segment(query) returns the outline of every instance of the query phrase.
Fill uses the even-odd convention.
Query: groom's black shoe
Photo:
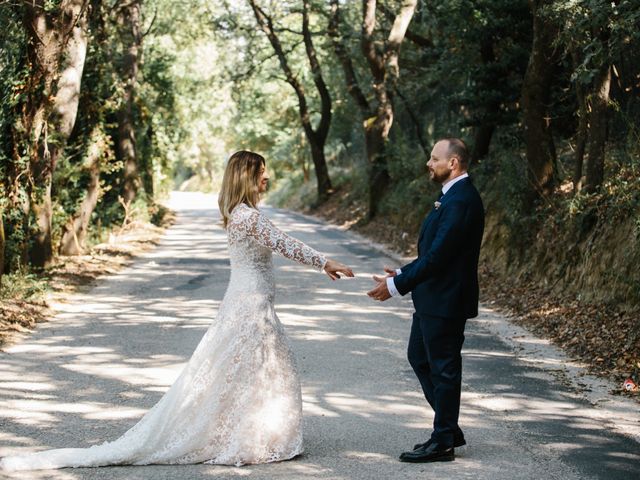
[[[462,447],[466,445],[466,441],[463,435],[461,434],[462,435],[457,436],[459,435],[454,436],[454,441],[453,446],[454,448],[458,448]],[[414,451],[421,448],[425,448],[430,445],[434,441],[430,438],[427,442],[414,445],[413,449]]]
[[[455,458],[454,447],[446,447],[436,442],[426,442],[429,444],[409,452],[403,452],[399,458],[401,462],[422,463],[442,461],[453,461]]]

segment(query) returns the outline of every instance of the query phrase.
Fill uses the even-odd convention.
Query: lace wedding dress
[[[322,270],[326,261],[321,254],[279,230],[258,210],[241,203],[232,212],[228,227],[228,239],[231,268],[230,281],[216,318],[200,342],[182,373],[164,396],[138,423],[116,440],[87,448],[64,448],[17,456],[9,456],[0,460],[0,470],[9,471],[116,465],[177,464],[206,463],[232,465],[256,464],[290,459],[303,451],[301,426],[302,414],[300,385],[293,356],[282,326],[274,310],[275,287],[272,260],[272,251],[298,262]]]

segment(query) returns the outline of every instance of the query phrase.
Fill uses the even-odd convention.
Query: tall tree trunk
[[[2,287],[2,277],[4,273],[5,267],[5,250],[6,242],[5,238],[4,221],[4,212],[1,206],[0,208],[0,290]]]
[[[339,29],[340,23],[340,17],[339,0],[331,0],[331,8],[330,18],[328,26],[328,33],[331,39],[334,50],[342,67],[345,78],[347,92],[351,95],[359,109],[364,120],[371,116],[371,111],[369,103],[359,84],[350,54],[345,46]]]
[[[339,33],[340,17],[339,0],[331,0],[331,12],[328,31],[336,54],[342,66],[348,91],[359,107],[363,122],[366,151],[369,168],[368,176],[369,180],[368,216],[370,220],[377,214],[382,193],[386,190],[390,179],[385,149],[394,118],[393,94],[397,89],[397,83],[399,76],[399,52],[417,5],[417,0],[405,0],[399,12],[394,18],[391,30],[384,44],[384,48],[380,49],[375,39],[377,0],[363,0],[363,17],[361,33],[361,50],[368,64],[372,77],[375,105],[370,104],[359,85],[351,59]]]
[[[313,75],[315,85],[321,100],[321,120],[315,129],[312,124],[305,91],[303,86],[291,70],[285,53],[275,31],[272,18],[261,8],[257,4],[255,0],[248,0],[258,24],[269,40],[287,80],[294,90],[298,99],[299,109],[299,114],[304,131],[309,144],[315,169],[317,182],[318,199],[321,203],[331,194],[332,188],[325,157],[324,149],[331,121],[331,99],[323,77],[312,40],[309,28],[309,0],[303,0],[302,23],[302,33],[306,51]]]
[[[27,52],[30,72],[27,88],[28,98],[22,109],[22,127],[29,137],[28,144],[30,182],[29,195],[29,209],[35,220],[35,231],[32,236],[32,246],[29,257],[31,264],[37,268],[45,267],[52,259],[51,233],[52,221],[51,183],[57,159],[73,126],[77,109],[77,95],[86,45],[86,13],[87,1],[79,0],[62,1],[58,8],[47,12],[43,0],[25,4],[24,24],[29,36]],[[66,61],[70,66],[61,73],[60,68]],[[80,77],[67,72],[76,71],[80,64]]]
[[[588,145],[589,147],[586,168],[586,175],[584,188],[586,192],[592,193],[598,190],[602,184],[604,176],[605,147],[608,134],[608,116],[609,96],[611,80],[611,65],[605,64],[597,75],[594,81],[594,90],[591,96],[591,110],[589,116],[589,131],[588,135],[589,139]]]
[[[318,184],[318,196],[320,202],[326,200],[332,191],[332,187],[328,171],[324,150],[330,127],[332,115],[332,104],[330,95],[324,80],[313,42],[309,26],[309,16],[310,0],[303,0],[302,24],[303,40],[305,45],[305,49],[311,68],[316,88],[320,96],[321,104],[321,117],[313,136],[315,137],[315,142],[310,144],[313,162],[315,167]]]
[[[573,177],[574,192],[578,191],[582,188],[583,178],[583,168],[586,145],[588,137],[588,116],[587,103],[584,86],[576,80],[576,95],[578,103],[578,113],[579,117],[576,137],[575,162]]]
[[[549,110],[551,86],[553,81],[553,72],[559,57],[559,51],[554,47],[553,42],[556,36],[557,28],[548,16],[545,7],[552,4],[556,0],[529,0],[530,7],[533,15],[533,41],[528,65],[523,82],[521,99],[523,114],[524,137],[526,148],[530,193],[529,198],[532,202],[537,198],[551,193],[555,183],[556,167],[556,155],[551,126],[551,118]]]
[[[471,158],[472,164],[476,164],[488,154],[491,141],[496,127],[494,123],[489,121],[490,122],[484,122],[475,129],[474,142]]]
[[[67,223],[64,228],[59,251],[60,255],[79,255],[83,253],[90,220],[101,194],[100,183],[100,168],[101,162],[108,148],[108,141],[105,136],[100,127],[97,125],[91,135],[92,138],[84,168],[89,176],[89,180],[84,199],[79,208],[73,216]]]
[[[117,17],[121,30],[122,39],[125,49],[121,66],[121,79],[124,84],[122,105],[117,114],[118,128],[118,136],[116,154],[123,163],[124,167],[123,188],[123,197],[125,204],[129,204],[134,200],[141,185],[138,164],[135,133],[135,122],[134,118],[137,83],[142,53],[142,46],[143,38],[141,26],[141,10],[142,0],[131,0],[118,7]]]
[[[376,26],[376,0],[363,0],[363,18],[361,34],[361,50],[368,63],[373,79],[373,89],[377,104],[375,110],[374,116],[365,120],[364,126],[368,160],[369,164],[369,208],[368,215],[369,219],[374,218],[378,211],[381,193],[385,191],[390,179],[385,148],[388,140],[389,132],[393,124],[394,116],[393,96],[399,76],[399,55],[400,47],[405,37],[408,27],[417,5],[417,0],[404,0],[400,12],[396,15],[383,52],[379,52],[374,41],[374,33]]]
[[[476,164],[488,154],[491,141],[496,128],[496,119],[500,113],[500,101],[492,96],[483,107],[481,124],[475,128],[474,141],[471,157],[472,164]],[[480,55],[482,63],[485,68],[496,62],[494,47],[494,41],[491,35],[487,34],[480,42]],[[489,88],[485,80],[483,83]]]

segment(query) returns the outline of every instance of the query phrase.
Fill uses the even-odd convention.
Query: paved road
[[[333,283],[326,276],[281,259],[276,260],[278,288],[276,307],[292,341],[301,372],[305,414],[304,423],[306,454],[295,461],[239,468],[201,465],[175,466],[116,467],[23,473],[9,478],[58,479],[204,479],[215,478],[284,479],[531,479],[640,479],[640,445],[613,430],[592,405],[547,371],[524,361],[488,328],[496,314],[484,309],[480,319],[469,322],[464,352],[464,378],[461,422],[470,446],[454,463],[406,464],[396,461],[399,453],[417,441],[425,440],[432,418],[404,355],[411,310],[410,299],[395,299],[383,304],[373,303],[364,294],[370,284],[370,275],[394,261],[351,235],[290,212],[266,209],[275,222],[295,236],[353,267],[358,278]],[[212,197],[182,194],[178,198],[179,218],[158,247],[115,276],[105,278],[88,294],[75,296],[51,322],[40,325],[36,333],[0,355],[0,455],[43,448],[90,445],[119,436],[153,405],[175,378],[216,313],[229,276],[225,238]]]

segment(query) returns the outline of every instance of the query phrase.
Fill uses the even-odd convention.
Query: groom
[[[367,294],[379,301],[411,292],[415,309],[408,346],[408,358],[419,380],[426,398],[435,413],[432,435],[426,442],[415,445],[413,450],[402,453],[399,459],[404,462],[454,461],[454,448],[464,446],[466,442],[458,423],[461,387],[461,355],[466,319],[478,316],[478,291],[477,267],[484,226],[484,210],[481,198],[468,176],[469,152],[464,142],[456,138],[448,138],[436,142],[427,165],[431,180],[442,185],[442,192],[422,225],[418,242],[418,258],[397,270],[385,269],[386,277],[373,276],[378,285]]]

